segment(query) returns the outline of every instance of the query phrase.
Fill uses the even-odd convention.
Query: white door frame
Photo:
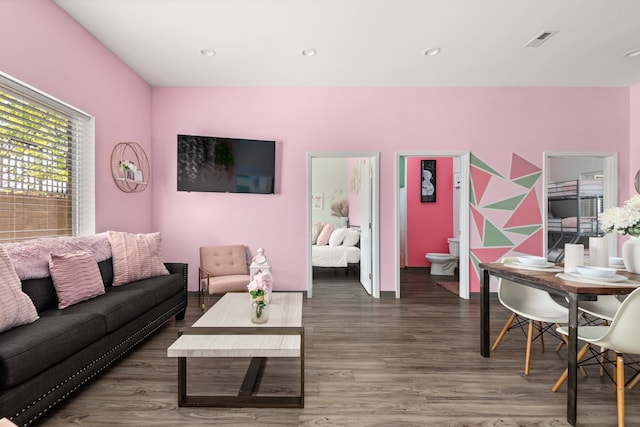
[[[307,155],[307,205],[307,254],[308,276],[307,297],[311,298],[313,294],[313,272],[311,262],[311,245],[312,211],[311,207],[312,203],[312,160],[315,158],[369,158],[372,163],[371,202],[371,226],[372,264],[371,268],[372,276],[372,297],[376,298],[380,298],[380,272],[379,249],[379,184],[380,152],[309,152]]]
[[[439,157],[456,158],[460,159],[460,168],[461,178],[459,211],[460,233],[459,282],[459,296],[465,299],[469,299],[469,209],[469,181],[470,153],[457,151],[448,152],[418,151],[412,151],[408,152],[396,152],[395,169],[395,185],[394,189],[395,197],[395,237],[394,241],[395,251],[394,262],[396,298],[400,298],[400,193],[400,157],[410,157],[435,158]]]

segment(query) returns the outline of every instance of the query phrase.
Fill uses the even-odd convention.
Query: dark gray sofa
[[[174,315],[177,320],[183,320],[187,304],[187,263],[165,263],[170,274],[141,280],[116,287],[111,286],[113,279],[112,259],[98,263],[105,287],[105,294],[61,310],[57,308],[58,300],[51,277],[22,280],[22,289],[32,300],[40,317],[37,321],[0,333],[0,418],[5,417],[18,425],[29,425],[155,331]]]

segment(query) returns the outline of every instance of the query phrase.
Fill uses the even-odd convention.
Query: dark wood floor
[[[305,407],[301,409],[253,409],[181,408],[177,406],[177,361],[166,357],[166,348],[173,342],[180,327],[190,325],[200,314],[195,300],[191,301],[185,321],[172,321],[142,345],[47,415],[40,425],[53,426],[79,425],[164,426],[184,425],[275,426],[565,426],[566,386],[554,394],[549,390],[565,366],[566,351],[554,352],[555,343],[547,341],[547,351],[543,353],[535,345],[531,372],[528,377],[523,375],[525,339],[519,331],[512,331],[490,359],[479,356],[479,300],[463,300],[436,284],[422,271],[404,271],[402,275],[402,298],[370,299],[357,282],[349,281],[339,274],[318,275],[313,298],[304,300],[303,316],[306,333]],[[579,377],[578,426],[612,426],[616,424],[616,400],[612,382],[599,377],[597,367],[589,367],[589,378]],[[244,360],[202,359],[198,379],[193,380],[195,389],[205,389],[205,381],[216,375],[216,385],[233,390],[246,364]],[[262,386],[269,391],[286,394],[296,385],[295,368],[291,360],[269,362]],[[627,425],[640,425],[640,392],[640,388],[627,393]],[[508,315],[495,300],[492,306],[492,339],[497,335]]]

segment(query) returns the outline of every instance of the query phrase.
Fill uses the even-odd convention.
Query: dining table
[[[564,273],[562,265],[552,264],[538,267],[512,262],[479,263],[481,273],[480,302],[480,314],[481,334],[480,352],[483,357],[490,357],[491,348],[490,343],[490,288],[492,276],[546,291],[567,301],[569,311],[568,326],[568,343],[567,366],[568,370],[567,389],[567,421],[575,427],[577,416],[577,365],[579,314],[578,308],[580,301],[596,300],[598,295],[627,295],[640,286],[640,274],[629,273],[623,269],[616,271],[616,281],[604,278],[583,277],[575,273]]]

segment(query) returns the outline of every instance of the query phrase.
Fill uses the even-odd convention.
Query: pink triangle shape
[[[479,234],[481,238],[484,234],[484,217],[482,213],[472,206],[470,204],[470,208],[472,215],[473,219]]]
[[[480,205],[480,201],[482,198],[490,181],[491,181],[492,175],[476,167],[472,166],[470,167],[471,173],[471,177],[475,194],[475,201],[477,205]]]
[[[541,169],[537,166],[533,164],[514,153],[512,155],[511,169],[511,173],[510,178],[511,180],[530,175],[534,173],[540,172]]]
[[[505,223],[504,228],[510,228],[528,225],[538,225],[542,224],[542,220],[535,190],[530,191],[513,213],[510,219]]]
[[[534,233],[529,238],[513,249],[513,251],[525,254],[540,255],[543,247],[543,228]]]

